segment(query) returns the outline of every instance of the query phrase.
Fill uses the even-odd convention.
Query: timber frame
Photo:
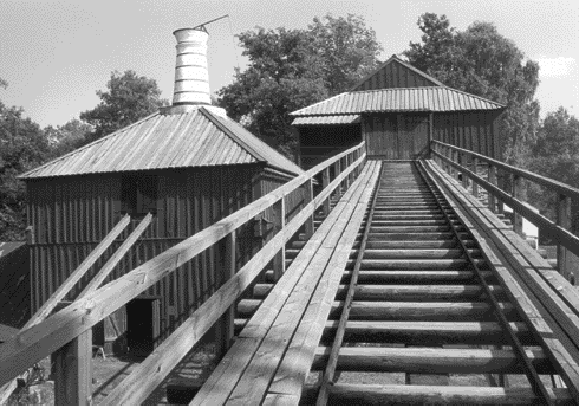
[[[222,339],[217,352],[223,354],[230,347],[233,336],[234,303],[273,258],[274,274],[278,279],[285,271],[285,243],[304,225],[306,237],[313,236],[313,213],[322,204],[326,213],[330,210],[330,196],[340,189],[348,189],[366,163],[365,146],[362,142],[320,164],[243,208],[149,260],[123,276],[100,287],[110,272],[150,223],[151,215],[146,216],[73,303],[61,310],[51,314],[75,283],[82,278],[99,257],[130,222],[130,217],[126,215],[40,309],[36,313],[23,329],[14,334],[7,334],[6,342],[0,345],[0,402],[4,402],[15,387],[15,377],[37,362],[52,354],[56,364],[55,404],[86,404],[91,401],[92,326],[134,298],[180,266],[215,244],[219,248],[223,280],[222,286],[209,298],[158,347],[104,400],[104,404],[140,404],[152,392],[205,333],[214,326],[219,329]],[[235,273],[235,230],[270,208],[276,213],[275,236],[244,266]],[[286,225],[285,218],[285,196],[306,184],[306,204]],[[314,176],[322,172],[323,190],[314,197]],[[330,179],[329,167],[333,167],[333,179]]]

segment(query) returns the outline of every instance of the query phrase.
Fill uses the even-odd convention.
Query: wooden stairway
[[[300,403],[315,404],[322,387],[329,404],[527,404],[545,401],[563,404],[571,400],[567,390],[554,387],[551,375],[556,373],[531,329],[522,318],[482,256],[472,236],[434,187],[422,177],[414,163],[384,163],[378,190],[366,217],[370,224],[363,224],[343,275]],[[541,373],[546,384],[541,388],[531,379]],[[514,346],[510,334],[514,334],[522,346]],[[527,364],[519,356],[518,347],[526,354]],[[343,324],[343,334],[335,334]]]

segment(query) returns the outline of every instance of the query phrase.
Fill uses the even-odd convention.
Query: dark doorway
[[[131,300],[126,306],[127,320],[127,342],[130,355],[137,357],[146,357],[153,351],[156,338],[158,334],[156,327],[158,324],[158,312],[154,310],[158,307],[158,300],[152,299],[145,299],[140,298]]]

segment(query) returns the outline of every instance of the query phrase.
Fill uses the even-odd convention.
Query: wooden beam
[[[92,398],[92,328],[84,332],[56,351],[51,355],[52,373],[55,378],[54,394],[55,398],[55,404],[66,405],[89,404]],[[84,289],[78,297],[79,299],[96,290],[126,253],[134,244],[151,222],[152,216],[150,212],[109,259]]]
[[[16,340],[20,341],[23,333],[45,320],[59,303],[63,300],[66,295],[94,264],[110,245],[126,227],[130,221],[130,217],[128,214],[123,217],[91,253],[51,296],[32,317],[25,325],[16,337],[12,341]],[[16,387],[16,381],[0,380],[0,384],[7,383],[0,388],[0,405],[5,402]],[[22,365],[17,371],[13,371],[12,377],[16,374],[21,373],[35,362],[39,362],[41,358],[31,362],[27,365]],[[48,356],[50,352],[43,355]],[[61,346],[66,343],[64,341]],[[56,347],[55,350],[60,347]]]
[[[231,346],[234,338],[235,304],[232,304],[225,312],[221,318],[216,324],[216,358],[221,359]],[[223,279],[224,284],[236,274],[236,233],[234,232],[229,234],[226,238],[219,243],[219,257],[221,269],[220,273]]]
[[[225,402],[235,387],[241,375],[247,368],[264,339],[271,329],[282,309],[288,303],[290,295],[312,287],[316,280],[316,275],[321,269],[317,268],[313,269],[312,263],[325,254],[322,245],[333,230],[337,229],[339,219],[350,215],[351,208],[347,203],[352,195],[363,189],[372,168],[368,168],[349,190],[340,201],[328,218],[317,231],[313,238],[309,240],[283,278],[279,281],[241,333],[232,349],[221,364],[217,367],[193,401],[191,405],[214,404],[221,404]],[[286,314],[286,316],[300,316],[294,311]],[[340,178],[333,180],[333,185],[338,186]],[[302,302],[294,300],[293,309]]]
[[[310,179],[305,182],[304,186],[305,190],[305,203],[307,204],[312,201],[314,196],[313,193],[313,181],[314,180]],[[314,232],[314,220],[313,213],[308,217],[305,222],[305,235],[306,239],[311,238]]]
[[[323,187],[324,189],[329,185],[330,181],[330,168],[328,167],[324,169],[322,178],[323,180]],[[324,215],[327,216],[329,215],[331,208],[331,198],[329,195],[324,201]]]
[[[177,329],[144,361],[118,386],[109,394],[102,404],[107,405],[130,404],[138,404],[144,401],[191,348],[251,283],[264,267],[287,241],[311,215],[330,193],[352,170],[364,161],[361,157],[357,162],[341,174],[332,184],[313,200],[288,223],[285,228],[275,235],[247,264],[219,289]],[[178,260],[173,268],[179,265]]]
[[[273,191],[265,196],[153,258],[122,277],[110,283],[51,317],[40,325],[22,331],[17,338],[6,342],[0,349],[0,383],[6,382],[16,374],[27,368],[27,363],[40,360],[98,322],[186,262],[218,241],[295,189],[312,176],[334,162],[345,154],[363,147],[363,143],[343,153],[326,161]],[[310,217],[315,209],[327,196],[328,192],[314,198],[314,204],[308,205]],[[363,155],[339,177],[340,181],[365,160],[365,155]]]
[[[285,202],[285,198],[283,198],[273,205],[274,217],[274,233],[276,234],[282,230],[285,226],[286,221],[285,220],[286,213]],[[274,282],[277,282],[286,271],[286,249],[284,244],[275,256],[273,260],[273,268]],[[312,218],[312,224],[313,222],[313,215]]]

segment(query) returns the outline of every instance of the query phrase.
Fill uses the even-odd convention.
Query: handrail
[[[579,256],[579,238],[564,228],[558,225],[535,211],[533,207],[526,203],[505,192],[499,188],[467,168],[455,162],[435,149],[431,151],[448,164],[470,178],[484,188],[490,193],[499,198],[513,208],[513,211],[521,214],[535,225],[541,228],[551,234],[556,235],[560,244],[574,253]],[[494,165],[496,161],[486,157],[446,144],[436,141],[432,141],[462,153],[469,153],[479,159],[483,158]],[[577,190],[573,188],[568,187],[569,190]],[[513,168],[507,165],[509,168]]]
[[[544,186],[551,188],[564,195],[571,197],[579,198],[579,189],[573,187],[564,183],[539,175],[530,171],[515,167],[489,157],[476,153],[472,151],[457,147],[440,141],[432,140],[431,142],[436,145],[439,145],[444,147],[491,164],[496,168],[500,168],[515,175],[517,175]],[[432,149],[440,155],[440,154],[436,149]]]
[[[177,268],[216,243],[299,187],[304,183],[312,180],[313,176],[345,157],[356,154],[358,159],[354,162],[323,191],[324,195],[319,195],[304,208],[296,218],[306,220],[317,206],[355,169],[365,162],[365,146],[363,142],[323,162],[263,197],[149,260],[132,271],[80,299],[38,324],[20,332],[17,336],[0,346],[0,385],[12,378],[32,364],[42,359],[79,335],[159,281]],[[249,283],[247,278],[230,279],[240,286]],[[270,241],[280,245],[280,238],[276,236]],[[292,220],[283,230],[297,224]],[[266,249],[269,243],[258,255]]]

